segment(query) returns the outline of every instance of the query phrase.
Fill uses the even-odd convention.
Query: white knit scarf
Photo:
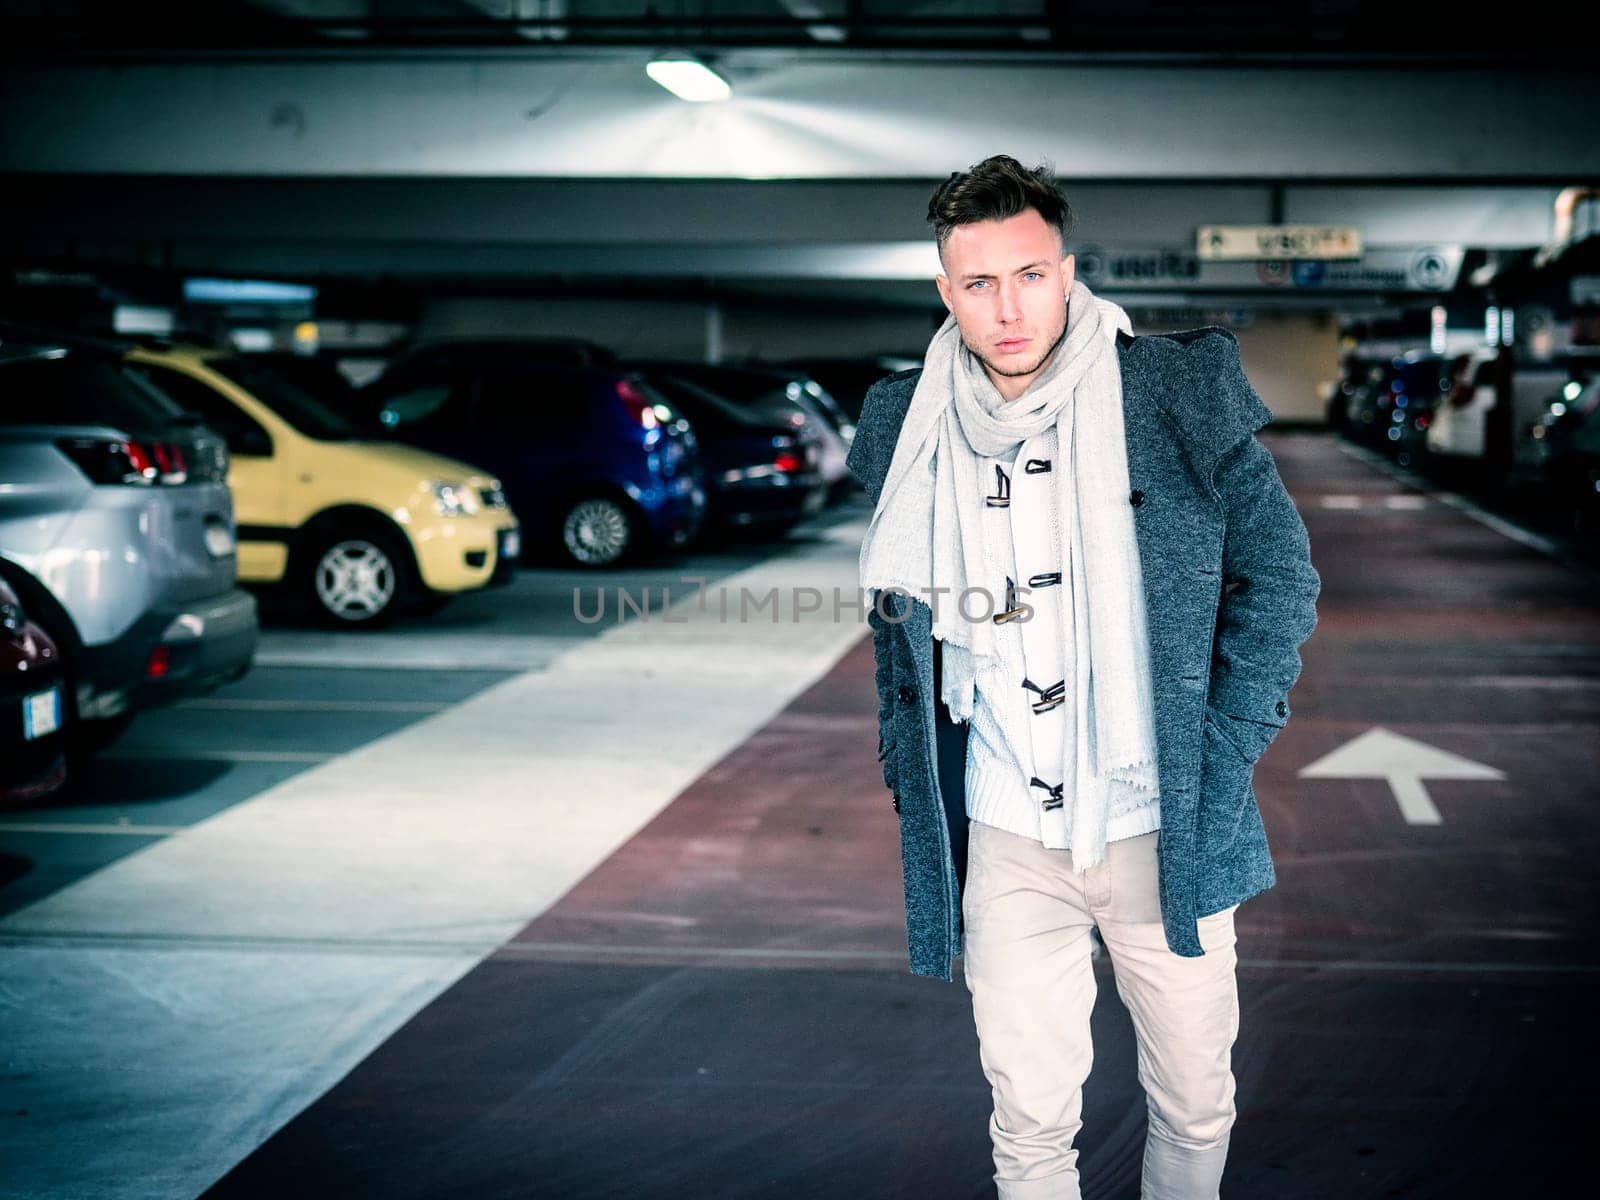
[[[1107,815],[1157,793],[1156,749],[1142,575],[1131,508],[1116,331],[1131,329],[1125,312],[1076,281],[1069,295],[1067,328],[1050,364],[1020,397],[1008,402],[998,395],[981,362],[965,347],[952,314],[932,340],[861,550],[860,585],[869,592],[898,588],[934,607],[933,636],[942,642],[942,697],[957,722],[971,719],[979,672],[1001,672],[990,613],[1003,608],[1004,596],[969,596],[966,619],[957,598],[985,574],[981,522],[987,481],[980,477],[980,456],[995,456],[1054,422],[1057,432],[1059,468],[1055,489],[1062,575],[1061,643],[1075,648],[1076,736],[1067,736],[1061,772],[1074,813],[1071,846],[1075,868],[1083,870],[1103,859]]]

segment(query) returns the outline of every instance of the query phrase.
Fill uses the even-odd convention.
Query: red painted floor
[[[899,864],[898,823],[877,764],[872,644],[864,638],[834,668],[778,716],[694,783],[639,834],[518,935],[511,948],[519,953],[616,961],[715,961],[767,967],[875,964],[885,970],[903,970],[906,949]],[[683,957],[687,951],[711,951],[696,959]]]
[[[1581,1071],[1596,1049],[1588,997],[1600,975],[1595,882],[1600,765],[1600,598],[1592,581],[1434,501],[1413,512],[1381,507],[1404,486],[1342,453],[1330,437],[1298,434],[1267,437],[1307,522],[1325,592],[1290,724],[1258,766],[1256,781],[1280,883],[1239,910],[1243,1018],[1235,1058],[1240,1110],[1222,1194],[1233,1199],[1554,1195],[1588,1121]],[[896,822],[876,767],[870,646],[865,640],[785,711],[696,782],[644,830],[216,1185],[209,1196],[468,1197],[979,1197],[993,1194],[986,1123],[990,1106],[964,988],[906,974]],[[1082,1147],[1085,1198],[1136,1198],[1145,1119],[1130,1027],[1104,963]],[[1301,779],[1300,768],[1376,726],[1498,768],[1504,781],[1427,781],[1442,824],[1409,826],[1384,780]],[[1355,510],[1322,507],[1329,493],[1372,501]]]

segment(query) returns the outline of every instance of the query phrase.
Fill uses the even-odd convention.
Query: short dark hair
[[[1009,218],[1031,208],[1058,231],[1064,251],[1068,233],[1074,222],[1074,213],[1057,186],[1049,162],[1028,170],[1010,156],[996,155],[979,162],[966,172],[953,172],[935,191],[929,202],[928,216],[941,255],[950,235],[956,226],[982,221]]]

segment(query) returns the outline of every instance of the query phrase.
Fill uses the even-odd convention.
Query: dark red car
[[[64,723],[67,707],[63,693],[63,672],[56,646],[39,626],[29,621],[15,592],[0,578],[0,715],[0,803],[26,802],[47,796],[60,788],[66,779]]]

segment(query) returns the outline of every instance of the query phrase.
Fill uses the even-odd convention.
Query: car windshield
[[[1600,408],[1600,376],[1589,382],[1582,390],[1576,400],[1568,408],[1592,417]]]
[[[648,364],[646,369],[688,379],[738,405],[746,405],[785,393],[785,379],[773,375],[732,367],[705,364],[660,362]]]
[[[648,376],[648,383],[664,397],[669,407],[680,408],[691,421],[707,427],[725,430],[750,427],[759,423],[744,411],[711,392],[685,379],[652,371]]]
[[[0,424],[100,424],[136,431],[157,431],[185,418],[181,407],[153,384],[114,361],[77,353],[48,353],[40,356],[11,361],[0,367]]]
[[[347,418],[291,382],[269,364],[240,357],[222,357],[207,360],[207,365],[260,400],[305,436],[322,441],[349,441],[371,436]]]
[[[831,392],[814,379],[807,378],[789,386],[799,386],[825,412],[835,425],[849,424],[850,419]]]

